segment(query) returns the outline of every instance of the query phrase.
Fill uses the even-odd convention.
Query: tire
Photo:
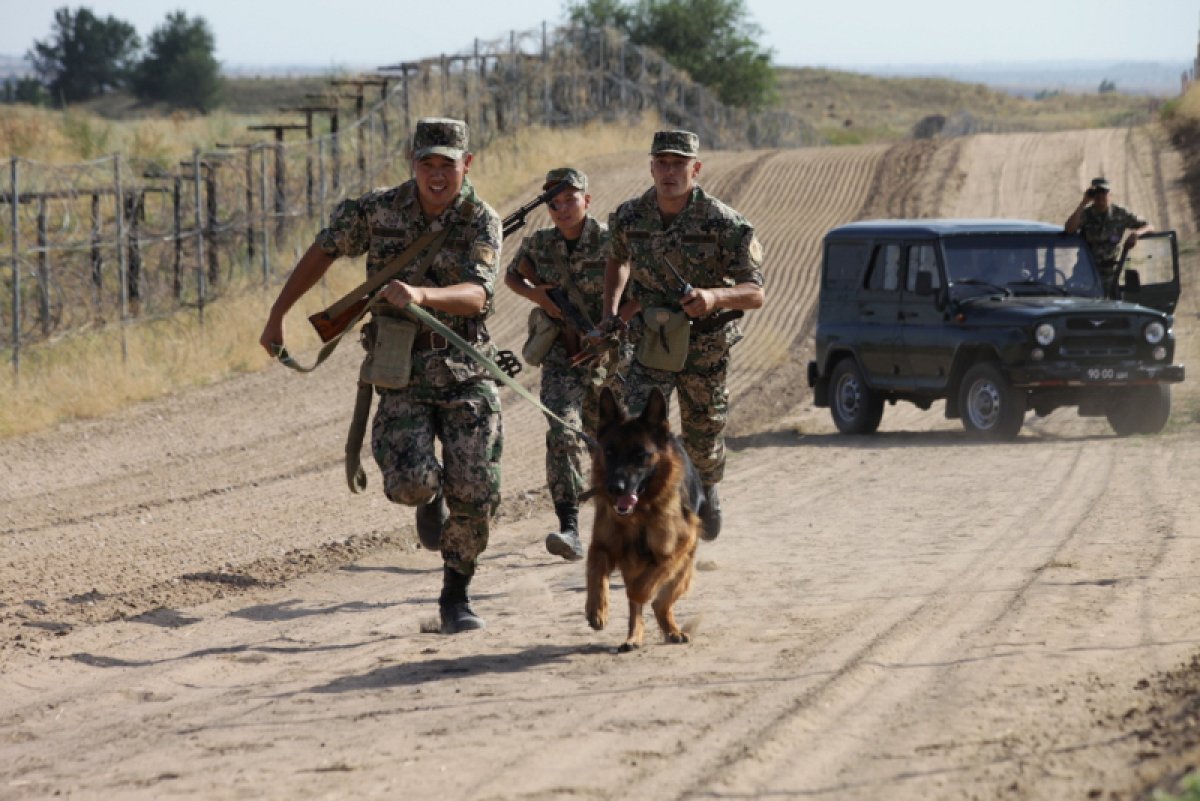
[[[883,400],[879,393],[868,387],[861,371],[854,358],[846,358],[837,363],[830,377],[830,409],[833,420],[839,431],[844,434],[872,434],[878,429],[883,413]]]
[[[1016,438],[1021,428],[1026,410],[1025,394],[1015,389],[1007,377],[995,363],[984,362],[972,366],[965,374],[959,386],[959,410],[964,428],[969,435],[976,439],[986,441],[1010,441]]]
[[[1109,424],[1117,435],[1122,437],[1137,434],[1156,434],[1162,431],[1169,419],[1171,407],[1171,395],[1169,385],[1162,384],[1133,387],[1122,390],[1113,400],[1106,413]]]

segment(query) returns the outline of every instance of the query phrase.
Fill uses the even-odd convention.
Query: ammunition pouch
[[[528,334],[522,350],[522,356],[525,362],[532,366],[540,366],[558,338],[562,329],[559,323],[548,315],[541,307],[536,307],[531,310],[528,320]]]
[[[412,320],[397,317],[376,315],[364,329],[363,343],[367,353],[360,369],[360,381],[384,389],[399,389],[407,387],[411,378],[413,348],[420,326]]]
[[[635,352],[635,358],[645,367],[677,373],[683,369],[688,355],[691,327],[690,320],[684,312],[660,307],[653,307],[641,311],[644,327]]]

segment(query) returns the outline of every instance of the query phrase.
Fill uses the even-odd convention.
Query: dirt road
[[[811,408],[802,375],[811,347],[819,237],[831,224],[889,214],[1002,216],[1061,221],[1091,174],[1106,171],[1119,201],[1193,237],[1193,214],[1173,182],[1179,164],[1144,130],[979,137],[934,144],[708,155],[701,180],[760,226],[768,252],[768,307],[753,316],[736,357],[725,533],[701,549],[697,582],[678,610],[695,632],[693,643],[615,655],[622,627],[595,634],[583,621],[582,566],[552,559],[541,544],[553,521],[542,485],[542,419],[507,393],[504,511],[473,588],[488,630],[450,638],[421,632],[434,614],[440,559],[416,548],[410,513],[383,499],[376,473],[365,497],[345,491],[340,458],[357,363],[349,349],[308,379],[273,369],[0,447],[0,799],[50,798],[859,799],[1132,798],[1146,780],[1185,763],[1194,724],[1174,727],[1170,673],[1199,651],[1200,434],[1195,393],[1182,387],[1168,434],[1116,440],[1103,422],[1063,412],[1031,421],[1015,444],[974,446],[937,410],[889,407],[877,437],[836,436],[825,411]],[[587,162],[601,213],[649,182],[643,155]],[[1190,286],[1176,321],[1183,362],[1195,351],[1196,302]],[[524,312],[510,294],[492,330],[502,343],[517,345]]]

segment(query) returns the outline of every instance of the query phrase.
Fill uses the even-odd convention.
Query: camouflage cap
[[[430,155],[440,155],[456,160],[460,160],[468,149],[468,126],[464,121],[448,118],[422,118],[417,121],[413,137],[413,160],[420,159]]]
[[[1110,185],[1107,179],[1103,177],[1096,177],[1091,182],[1091,187],[1099,191],[1106,192],[1110,192]]]
[[[586,192],[588,188],[588,177],[582,172],[572,167],[563,167],[550,170],[547,174],[542,189],[546,190],[559,183],[565,183],[581,191]]]
[[[673,130],[671,131],[659,131],[654,134],[650,155],[656,155],[666,153],[674,154],[694,158],[698,157],[699,145],[699,136],[693,132],[682,130]]]

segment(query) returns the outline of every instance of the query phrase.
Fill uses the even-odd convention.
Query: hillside
[[[1049,131],[1137,124],[1151,120],[1162,102],[1157,99],[1118,93],[1094,94],[1049,93],[1042,99],[1021,98],[986,86],[938,78],[885,78],[856,73],[816,68],[783,68],[778,71],[781,106],[817,128],[833,144],[851,144],[898,140],[910,136],[916,123],[931,115],[941,115],[959,126],[959,133],[994,131]]]

